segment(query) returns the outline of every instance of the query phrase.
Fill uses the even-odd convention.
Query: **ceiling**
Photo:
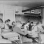
[[[16,6],[20,6],[32,8],[32,7],[41,6],[43,5],[44,7],[44,0],[0,0],[0,4],[6,4]]]

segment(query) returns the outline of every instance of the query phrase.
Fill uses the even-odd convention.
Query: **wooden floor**
[[[31,43],[27,42],[29,43],[21,43],[24,44],[39,44],[37,43]],[[15,44],[17,43],[13,43],[11,44]]]
[[[37,43],[22,43],[25,44],[39,44]]]

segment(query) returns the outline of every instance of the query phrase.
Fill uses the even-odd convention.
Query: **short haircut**
[[[30,22],[29,20],[28,22]]]
[[[31,22],[32,24],[34,23],[32,22]]]
[[[10,19],[7,19],[5,22],[5,23],[10,21]]]
[[[3,21],[0,17],[0,21],[3,22]]]
[[[13,20],[12,24],[12,26],[14,22],[15,23]]]

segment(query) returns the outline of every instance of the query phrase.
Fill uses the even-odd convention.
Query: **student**
[[[21,28],[22,24],[21,21],[16,21],[16,26],[20,28]]]
[[[33,41],[34,42],[38,42],[34,39],[37,37],[38,37],[37,28],[37,26],[33,26],[33,23],[31,24],[32,26],[31,25],[27,35],[26,36],[27,38],[31,38]]]
[[[28,32],[26,31],[28,31],[30,22],[29,21],[25,23],[24,24],[24,31]]]
[[[3,24],[3,20],[1,18],[0,21],[0,37],[3,38],[1,36]]]
[[[16,40],[17,41],[18,39],[19,41],[18,36],[21,36],[16,32],[14,32],[10,30],[8,26],[9,26],[9,24],[10,20],[8,21],[6,21],[5,24],[5,29],[3,31],[2,35],[5,39],[6,38],[11,41],[15,41]],[[14,24],[14,23],[13,22],[13,24]]]
[[[12,24],[10,19],[9,19],[5,21],[5,29],[10,29],[12,32]]]
[[[3,32],[9,32],[13,30],[9,29],[9,24],[10,20],[9,19],[5,21],[4,25]]]
[[[27,29],[28,31],[29,23],[29,22],[24,25],[24,29]]]
[[[12,25],[14,29],[14,26],[16,26],[16,24],[13,20]]]
[[[12,30],[13,32],[13,28],[17,25],[16,24],[13,20],[12,25]]]
[[[44,30],[42,26],[44,25],[40,22],[39,22],[38,26],[39,38],[40,43],[44,43]]]
[[[13,43],[10,41],[2,38],[2,33],[4,32],[2,32],[4,25],[3,26],[3,21],[4,20],[0,19],[0,43]]]
[[[33,30],[32,29],[33,23],[32,21],[29,25],[29,31]]]

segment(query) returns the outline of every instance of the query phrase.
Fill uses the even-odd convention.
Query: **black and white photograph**
[[[5,44],[44,44],[44,0],[0,0],[0,44],[2,43]]]

